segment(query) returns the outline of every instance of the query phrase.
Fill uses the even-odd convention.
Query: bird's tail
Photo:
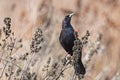
[[[85,68],[80,58],[78,61],[74,63],[75,74],[77,75],[82,74],[83,76],[86,72]]]

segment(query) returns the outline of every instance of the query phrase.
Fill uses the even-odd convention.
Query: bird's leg
[[[70,62],[71,64],[72,58],[73,57],[69,54],[67,54],[65,58],[66,58],[66,64],[67,66]]]
[[[63,65],[66,66],[70,64],[70,65],[73,64],[73,59],[71,55],[69,54],[65,55],[65,56],[62,60]]]

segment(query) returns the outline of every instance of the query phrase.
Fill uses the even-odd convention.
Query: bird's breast
[[[71,29],[66,29],[62,30],[62,37],[63,43],[65,43],[67,45],[73,44],[73,43],[75,39],[74,35],[74,31]]]

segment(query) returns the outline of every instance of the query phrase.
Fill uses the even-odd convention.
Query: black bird
[[[65,16],[62,22],[62,28],[59,39],[60,43],[67,53],[71,55],[72,57],[73,53],[73,50],[72,49],[74,45],[75,37],[75,32],[70,22],[71,21],[71,17],[75,14],[73,13],[70,14]],[[84,75],[86,72],[81,60],[81,56],[79,57],[80,59],[78,59],[77,63],[74,63],[75,74],[77,75],[82,74]]]
[[[72,56],[73,55],[73,51],[72,48],[74,45],[75,35],[74,34],[74,30],[71,24],[70,25],[71,17],[75,14],[73,13],[71,14],[70,14],[66,16],[65,17],[62,22],[62,30],[60,35],[59,40],[62,46],[65,50],[66,52]]]

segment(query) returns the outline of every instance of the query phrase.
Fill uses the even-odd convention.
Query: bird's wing
[[[67,52],[72,52],[72,48],[74,44],[75,36],[74,37],[74,32],[70,31],[61,31],[60,38],[59,39],[61,44],[66,51]]]
[[[63,31],[61,31],[59,39],[60,43],[65,50],[67,52],[68,52],[68,48],[64,45],[62,37],[63,33]]]

